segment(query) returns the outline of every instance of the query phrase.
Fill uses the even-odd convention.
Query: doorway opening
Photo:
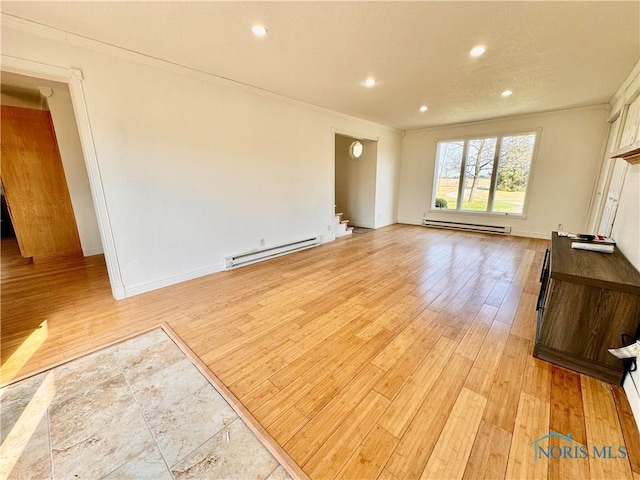
[[[1,84],[2,102],[2,176],[3,194],[7,209],[3,223],[10,221],[19,245],[22,256],[42,259],[65,254],[89,256],[103,253],[99,229],[68,84],[24,76],[3,71]]]
[[[77,301],[77,291],[105,295],[111,290],[103,253],[102,241],[69,88],[67,84],[3,71],[0,84],[2,123],[2,168],[0,174],[2,209],[1,229],[2,233],[1,257],[2,263],[2,321],[0,381],[5,383],[15,377],[26,362],[36,355],[45,342],[54,342],[62,323],[69,320],[69,307]]]
[[[352,233],[355,227],[358,234],[375,228],[376,213],[375,209],[376,187],[377,157],[377,141],[345,134],[335,133],[334,152],[335,174],[334,178],[335,186],[334,202],[336,214],[342,214],[341,219],[336,219],[336,236],[341,236],[340,222],[346,222],[347,234]]]

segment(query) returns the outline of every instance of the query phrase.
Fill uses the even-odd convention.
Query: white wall
[[[428,218],[477,223],[512,226],[512,234],[545,238],[562,223],[565,231],[584,231],[586,227],[589,203],[605,134],[608,109],[606,105],[516,117],[410,132],[405,135],[403,142],[398,221],[402,223],[420,223],[425,213]],[[431,207],[436,146],[438,141],[476,135],[531,131],[541,129],[539,144],[530,181],[526,218],[435,212],[429,212]]]
[[[48,109],[44,103],[39,100],[37,100],[33,97],[27,97],[15,94],[10,93],[2,92],[0,98],[0,104],[5,106],[9,106],[21,108],[28,108],[42,110]]]
[[[396,136],[385,142],[378,142],[377,149],[377,161],[375,203],[375,228],[379,228],[390,224],[397,223],[398,215],[398,206],[400,182],[400,162],[394,161],[397,155],[400,159],[402,151],[402,137]]]
[[[640,164],[635,164],[628,167],[626,176],[613,228],[612,237],[616,240],[618,248],[622,251],[628,260],[633,264],[636,269],[640,270]]]
[[[336,205],[337,211],[344,213],[343,219],[348,219],[351,225],[375,229],[377,152],[377,141],[360,140],[364,147],[363,154],[359,159],[352,159],[349,154],[349,147],[356,139],[336,134],[335,146],[336,178]]]
[[[359,137],[378,138],[379,158],[393,174],[400,160],[400,132],[386,127],[296,102],[220,79],[128,53],[53,30],[49,38],[6,23],[2,30],[3,54],[62,67],[82,68],[84,76],[83,87],[122,280],[127,296],[222,269],[222,257],[258,248],[263,237],[267,246],[321,234],[326,242],[333,239],[333,139],[335,130],[352,132]],[[379,210],[392,210],[397,191],[394,187],[382,197],[388,203]]]
[[[84,256],[89,256],[103,253],[102,245],[97,220],[76,122],[68,87],[61,88],[56,82],[48,82],[44,80],[39,83],[43,86],[54,86],[53,95],[44,101],[36,95],[28,96],[2,92],[2,105],[14,106],[22,108],[49,109],[51,116],[60,153],[79,236]]]
[[[68,88],[56,88],[47,100],[53,123],[77,226],[84,257],[103,253],[102,245],[94,206],[74,112]]]
[[[628,167],[613,227],[612,236],[617,242],[617,247],[636,268],[640,271],[640,163]],[[612,113],[616,113],[635,96],[640,88],[640,61],[611,100]],[[625,379],[624,388],[638,426],[640,429],[640,397],[635,385],[640,385],[640,371],[636,371]]]
[[[640,271],[640,163],[628,167],[626,176],[616,215],[612,233],[612,237],[617,241],[617,247],[636,268]],[[636,385],[640,388],[640,371],[636,370],[625,378],[624,388],[635,418],[636,422],[640,430],[640,397]],[[631,375],[636,383],[632,382]]]

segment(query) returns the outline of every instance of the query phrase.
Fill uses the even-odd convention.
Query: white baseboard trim
[[[116,286],[112,286],[112,291],[113,297],[117,300],[121,300],[126,298],[127,297],[125,289],[122,285]]]
[[[401,224],[414,225],[422,225],[422,220],[404,219],[399,218],[397,221],[397,223]]]
[[[369,228],[374,229],[376,228],[375,225],[367,223],[355,222],[349,222],[349,226],[359,227],[364,228]]]
[[[393,218],[395,219],[389,219],[382,222],[378,224],[375,228],[381,228],[392,225],[398,223],[397,219]]]
[[[175,284],[190,280],[207,275],[224,271],[224,266],[221,264],[201,269],[156,281],[145,284],[132,287],[124,287],[124,292],[126,298]]]
[[[551,237],[551,232],[545,233],[525,231],[516,230],[512,230],[510,234],[514,236],[549,240]],[[398,223],[402,224],[415,225],[422,225],[422,219],[417,220],[413,219],[398,219]]]
[[[515,236],[540,239],[549,240],[551,239],[551,232],[547,233],[532,232],[524,231],[512,230],[511,235]]]
[[[97,247],[99,248],[83,249],[83,256],[86,257],[97,255],[104,254],[104,251],[102,247]]]

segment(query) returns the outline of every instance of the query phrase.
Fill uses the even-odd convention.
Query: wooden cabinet
[[[622,129],[619,149],[615,151],[611,154],[611,158],[622,158],[633,164],[640,162],[640,94],[628,107],[626,117]]]
[[[535,339],[534,356],[611,383],[621,383],[624,371],[623,362],[609,353],[607,349],[621,346],[621,334],[636,335],[640,318],[640,274],[617,248],[613,254],[578,250],[570,248],[572,240],[553,232],[551,249],[546,256],[541,277],[541,288],[538,303],[538,320]]]

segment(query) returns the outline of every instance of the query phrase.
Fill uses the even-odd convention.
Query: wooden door
[[[51,118],[49,111],[1,106],[1,173],[4,190],[22,256],[27,257],[37,257],[63,254],[81,251],[79,236]]]

